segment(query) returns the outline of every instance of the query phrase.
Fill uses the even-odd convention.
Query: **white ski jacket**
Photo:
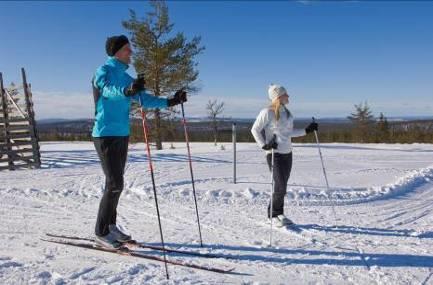
[[[277,122],[274,111],[270,108],[266,108],[261,111],[256,119],[251,131],[258,145],[262,148],[265,144],[271,140],[274,134],[276,135],[276,141],[279,147],[273,152],[282,153],[288,153],[292,152],[291,137],[298,137],[306,135],[305,129],[293,129],[293,115],[288,116],[286,110],[282,105],[280,113],[280,118]],[[268,152],[266,153],[271,153],[270,149]],[[264,136],[262,135],[264,130]]]

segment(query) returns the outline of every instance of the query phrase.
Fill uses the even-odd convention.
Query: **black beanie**
[[[107,38],[106,45],[106,52],[108,56],[114,56],[116,53],[118,51],[125,45],[129,43],[129,42],[128,38],[124,35],[119,35],[121,36],[114,36]]]

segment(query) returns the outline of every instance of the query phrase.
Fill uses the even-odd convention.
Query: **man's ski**
[[[163,251],[164,250],[169,253],[176,253],[185,255],[201,257],[208,258],[216,258],[233,259],[237,259],[237,257],[228,255],[223,255],[207,253],[203,253],[191,251],[183,250],[176,249],[158,246],[150,245],[134,240],[124,243],[124,245],[134,247]],[[87,238],[75,236],[58,235],[54,234],[46,233],[46,235],[50,237],[74,240],[79,240],[84,241],[95,242],[95,240],[91,238]]]
[[[118,249],[112,249],[100,247],[97,247],[91,244],[85,243],[74,242],[61,240],[60,239],[56,240],[40,239],[47,242],[59,244],[66,245],[88,249],[97,251],[101,251],[111,253],[122,255],[126,255],[139,258],[151,260],[155,261],[164,262],[163,258],[157,256],[149,255],[134,251],[129,249],[125,247]],[[213,267],[209,267],[173,260],[165,260],[169,264],[192,268],[207,271],[218,273],[227,274],[241,274],[239,273],[233,272],[234,268],[228,269],[222,269]]]

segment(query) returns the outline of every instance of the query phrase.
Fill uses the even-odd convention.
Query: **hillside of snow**
[[[232,268],[239,274],[221,274],[169,265],[170,281],[166,281],[163,263],[46,242],[46,233],[92,237],[99,202],[103,189],[104,177],[92,142],[46,142],[41,144],[42,168],[35,170],[0,171],[0,240],[0,284],[280,284],[433,284],[433,144],[323,144],[322,151],[331,189],[326,188],[316,144],[294,144],[294,161],[285,208],[285,214],[299,225],[300,233],[273,228],[273,247],[269,247],[269,224],[266,218],[266,209],[270,192],[270,176],[263,152],[254,144],[237,144],[237,184],[233,184],[232,144],[227,143],[224,150],[207,143],[192,143],[193,166],[204,247],[200,248],[186,147],[183,143],[174,144],[176,149],[152,150],[155,177],[165,242],[171,248],[216,254],[229,257],[212,259],[169,253],[168,259],[227,269]],[[154,245],[161,245],[152,187],[144,144],[130,144],[124,189],[119,204],[119,223],[128,229],[135,239]],[[140,249],[144,253],[162,257],[161,251]]]

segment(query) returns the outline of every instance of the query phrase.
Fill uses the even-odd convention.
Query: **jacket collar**
[[[114,57],[108,57],[106,64],[122,71],[126,71],[128,68],[130,66],[120,61]]]

